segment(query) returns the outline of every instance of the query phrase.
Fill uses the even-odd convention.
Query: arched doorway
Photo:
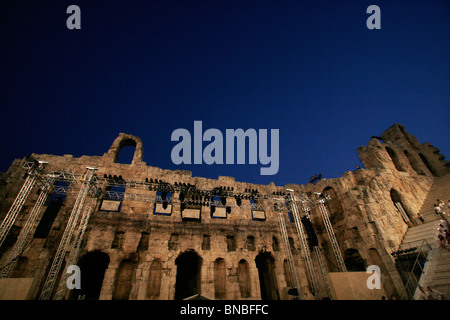
[[[258,271],[260,283],[261,299],[264,300],[278,300],[280,299],[278,290],[277,285],[277,281],[275,272],[275,268],[274,259],[270,253],[266,252],[261,252],[256,256],[255,260]]]
[[[160,259],[156,258],[155,258],[152,263],[150,267],[148,280],[147,287],[147,299],[154,300],[158,298],[160,294],[161,285],[162,271],[162,263]]]
[[[226,297],[226,269],[225,260],[221,258],[219,258],[215,260],[214,265],[214,281],[215,295],[215,299],[225,299]]]
[[[400,213],[406,224],[411,223],[411,216],[409,213],[407,208],[406,208],[404,203],[400,194],[397,190],[392,188],[390,191],[390,196],[393,203]]]
[[[80,268],[81,274],[81,289],[74,289],[72,295],[72,299],[78,299],[79,297],[85,300],[98,300],[99,298],[102,287],[105,272],[108,267],[110,260],[107,254],[97,251],[93,251],[95,252],[90,252],[84,255],[79,259],[78,264]]]
[[[344,258],[344,262],[348,271],[366,271],[366,267],[364,261],[357,250],[355,249],[348,249],[345,251]]]
[[[118,270],[114,287],[113,300],[129,300],[132,287],[134,273],[135,267],[135,263],[127,258],[121,262]]]
[[[241,297],[242,298],[249,298],[251,290],[250,285],[250,279],[249,266],[248,262],[244,259],[243,259],[239,261],[237,272],[237,275]]]
[[[175,262],[177,266],[177,270],[175,290],[175,300],[181,300],[199,293],[201,293],[200,286],[200,275],[202,259],[195,251],[188,251],[179,255]]]

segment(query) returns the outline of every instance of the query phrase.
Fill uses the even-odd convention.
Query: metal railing
[[[414,299],[414,295],[419,285],[420,279],[424,273],[425,265],[427,262],[431,247],[426,240],[422,240],[404,244],[402,244],[402,249],[392,254],[393,256],[397,256],[396,260],[400,273],[404,279],[407,274],[407,278],[404,290],[401,296],[401,300],[408,299]],[[409,266],[414,259],[411,269],[407,270],[401,265]]]

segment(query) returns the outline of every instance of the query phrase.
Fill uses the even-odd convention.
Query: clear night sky
[[[450,156],[450,1],[301,1],[297,0],[263,1],[199,1],[19,1],[0,1],[0,66],[1,84],[0,171],[6,171],[13,160],[34,153],[86,155],[104,155],[120,131],[136,135],[143,139],[146,164],[167,169],[191,170],[193,175],[217,179],[218,175],[233,176],[239,181],[267,184],[306,183],[312,174],[321,173],[327,178],[336,178],[360,164],[356,149],[395,123],[400,123],[422,143],[428,141],[439,148],[443,154]],[[171,132],[180,127],[193,132],[193,120],[203,120],[203,128],[232,129],[280,129],[280,169],[276,176],[262,176],[258,173],[261,165],[173,165],[170,155],[172,149]],[[81,30],[68,30],[66,8],[74,3],[81,8]],[[368,30],[366,8],[374,3],[381,8],[381,30]]]

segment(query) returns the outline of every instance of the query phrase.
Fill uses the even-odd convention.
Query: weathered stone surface
[[[174,299],[177,286],[177,269],[183,258],[197,257],[198,270],[182,269],[186,276],[197,271],[198,277],[185,286],[194,288],[204,296],[226,299],[261,299],[262,293],[257,261],[261,261],[270,274],[271,289],[279,299],[293,299],[288,293],[292,280],[287,273],[286,261],[287,257],[279,226],[279,214],[269,199],[258,201],[258,205],[265,205],[264,214],[257,210],[253,216],[248,199],[243,199],[240,207],[234,197],[227,197],[227,205],[232,207],[230,212],[218,211],[216,217],[211,217],[211,207],[199,204],[200,219],[195,219],[194,208],[186,211],[191,220],[183,219],[180,203],[175,202],[163,210],[159,203],[156,210],[164,214],[154,214],[155,201],[124,199],[118,212],[101,210],[101,200],[97,201],[84,237],[79,257],[89,257],[88,253],[96,253],[107,261],[98,297],[102,299],[125,298],[130,299]],[[68,155],[31,154],[32,158],[48,162],[44,173],[67,171],[79,176],[85,172],[87,166],[96,167],[98,177],[109,175],[121,176],[125,181],[141,182],[146,179],[158,179],[170,184],[183,183],[194,185],[198,189],[211,190],[218,187],[233,188],[234,193],[245,193],[246,189],[257,189],[260,194],[271,195],[292,188],[297,196],[304,193],[313,197],[315,192],[326,193],[332,197],[326,205],[335,234],[348,269],[356,271],[373,264],[380,265],[384,276],[383,289],[387,295],[398,295],[404,288],[390,252],[396,251],[408,227],[418,224],[416,215],[426,197],[435,176],[448,175],[449,169],[438,150],[427,143],[422,145],[399,124],[395,124],[381,135],[382,141],[372,137],[367,146],[358,147],[360,159],[366,168],[347,172],[341,178],[320,180],[315,184],[277,186],[273,184],[259,185],[236,181],[233,177],[220,177],[216,180],[192,176],[191,172],[178,170],[174,171],[148,166],[143,161],[143,143],[138,137],[121,133],[104,156],[83,156],[79,158]],[[48,237],[34,238],[21,256],[21,263],[16,264],[15,277],[34,278],[30,296],[38,298],[76,199],[78,190],[74,185],[73,191],[68,193],[63,206],[49,226]],[[22,160],[16,158],[6,173],[0,175],[0,219],[5,217],[24,181],[25,170],[21,168]],[[292,223],[286,222],[302,299],[314,299],[309,282],[298,236]],[[8,261],[9,254],[36,201],[38,190],[36,186],[29,195],[0,251],[0,267]],[[318,209],[312,207],[311,218],[319,243],[327,273],[338,271],[329,238]],[[129,145],[136,146],[136,151],[131,164],[116,163],[121,148]],[[317,278],[321,286],[323,296],[327,295],[317,259],[312,255]],[[156,196],[156,191],[145,189],[134,190],[130,188],[125,193],[137,193],[143,197]],[[410,220],[405,222],[393,202],[400,202]],[[177,199],[180,192],[174,192],[172,196]]]

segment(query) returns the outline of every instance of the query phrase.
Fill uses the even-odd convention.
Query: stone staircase
[[[440,249],[434,249],[431,255],[431,259],[435,259],[433,268],[429,277],[425,277],[422,285],[426,287],[428,285],[444,294],[444,300],[450,300],[450,250]]]
[[[438,234],[439,224],[443,224],[442,217],[434,212],[434,203],[436,203],[436,199],[442,199],[445,203],[444,211],[450,219],[450,211],[447,207],[447,202],[450,198],[450,173],[442,177],[435,178],[432,186],[424,202],[420,211],[425,220],[424,224],[418,225],[408,229],[404,236],[401,244],[398,250],[404,250],[413,247],[420,247],[425,239],[429,247],[427,261],[425,265],[424,270],[419,282],[422,287],[430,286],[444,294],[446,300],[450,300],[450,251],[443,248],[439,248]],[[418,291],[415,292],[417,297]]]
[[[436,203],[436,199],[439,199],[445,202],[444,210],[448,215],[450,219],[450,211],[447,206],[448,200],[450,200],[450,174],[446,174],[445,176],[439,177],[434,178],[433,184],[420,210],[420,212],[424,218],[425,222],[428,222],[442,219],[442,217],[436,214],[434,210],[434,204]]]
[[[408,229],[404,236],[401,244],[399,248],[401,250],[409,248],[412,246],[420,246],[424,239],[432,248],[437,248],[439,245],[439,241],[438,237],[439,231],[439,225],[445,221],[443,220],[434,220],[434,221],[413,227]]]

